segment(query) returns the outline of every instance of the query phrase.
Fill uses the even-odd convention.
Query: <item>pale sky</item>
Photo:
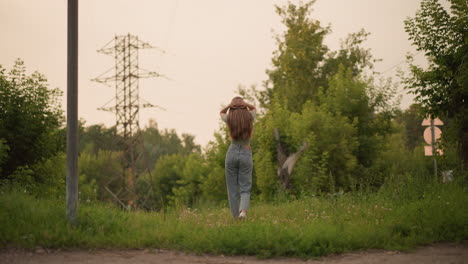
[[[114,88],[89,81],[114,66],[114,58],[95,52],[117,35],[130,33],[166,51],[164,55],[156,50],[140,50],[140,68],[157,71],[172,79],[153,78],[140,80],[140,96],[149,102],[164,107],[168,111],[152,108],[142,110],[140,114],[140,124],[142,128],[147,125],[150,118],[155,119],[160,128],[174,129],[179,133],[189,133],[195,135],[195,141],[203,146],[213,138],[213,133],[219,128],[219,107],[229,102],[240,84],[248,86],[253,84],[260,86],[267,77],[264,70],[271,68],[272,53],[276,48],[274,36],[284,29],[274,8],[275,4],[286,4],[281,0],[86,0],[79,0],[79,117],[85,119],[87,125],[102,123],[109,127],[116,123],[113,113],[96,110],[114,97]],[[62,108],[66,109],[66,41],[67,17],[66,0],[0,0],[0,64],[9,69],[16,58],[24,59],[28,73],[36,70],[46,75],[51,87],[58,87],[64,91]],[[397,67],[390,69],[404,60],[407,52],[416,53],[407,38],[403,22],[409,16],[414,16],[421,0],[318,0],[313,7],[312,17],[321,21],[323,25],[331,24],[332,33],[324,41],[332,49],[338,49],[340,41],[348,34],[364,28],[371,34],[364,46],[371,49],[374,56],[383,60],[375,65],[378,72],[386,71],[385,77],[395,76]],[[403,96],[402,109],[411,104],[412,96]],[[420,54],[415,57],[417,62],[424,63],[424,56]]]

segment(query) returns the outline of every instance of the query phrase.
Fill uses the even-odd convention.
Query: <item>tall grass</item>
[[[468,238],[468,190],[463,184],[416,183],[408,177],[386,185],[378,192],[360,192],[346,193],[338,196],[306,197],[293,201],[270,204],[253,202],[247,221],[232,221],[228,208],[192,209],[177,209],[165,213],[147,212],[126,212],[105,204],[93,203],[81,203],[79,210],[79,225],[71,228],[66,219],[64,201],[48,200],[39,200],[29,195],[16,191],[3,191],[0,198],[0,247],[92,248],[160,248],[180,250],[198,253],[258,255],[262,257],[279,256],[309,257],[362,249],[375,248],[402,250],[437,241],[461,241]]]

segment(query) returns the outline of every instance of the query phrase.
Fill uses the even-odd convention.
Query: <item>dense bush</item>
[[[34,193],[40,196],[63,196],[65,181],[65,157],[63,153],[65,149],[65,130],[62,126],[64,119],[59,100],[61,93],[59,89],[49,89],[46,78],[37,72],[27,76],[23,61],[18,59],[9,73],[0,66],[0,185],[20,187],[27,192]]]
[[[32,166],[44,162],[65,150],[65,134],[62,126],[64,118],[59,102],[61,94],[59,88],[49,89],[45,77],[36,71],[31,75],[27,75],[23,61],[18,59],[10,72],[6,73],[5,69],[0,66],[0,171],[0,179],[6,183],[16,180],[16,177],[23,177],[22,181],[30,181],[25,178],[31,178],[31,185],[35,182],[47,181],[47,175],[40,174],[30,170]]]

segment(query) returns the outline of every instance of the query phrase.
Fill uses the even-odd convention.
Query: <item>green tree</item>
[[[363,29],[357,32],[349,34],[345,40],[341,43],[339,51],[331,51],[326,54],[326,58],[324,60],[323,66],[321,66],[321,72],[322,86],[326,88],[328,85],[328,80],[338,73],[340,66],[350,70],[353,77],[357,77],[366,69],[373,69],[374,65],[373,63],[378,60],[373,58],[372,54],[370,49],[365,49],[360,45],[365,42],[370,34]]]
[[[41,176],[39,177],[36,176],[35,186],[36,184],[36,190],[35,194],[39,196],[46,197],[51,197],[56,198],[61,197],[65,197],[66,183],[66,157],[65,153],[61,152],[56,155],[35,164],[31,168],[35,175]]]
[[[183,134],[180,138],[177,134],[175,130],[160,130],[155,120],[150,120],[148,126],[144,128],[141,132],[144,144],[144,159],[141,159],[139,167],[155,166],[159,158],[165,155],[177,154],[186,155],[195,152],[200,152],[201,150],[200,146],[195,143],[193,135]],[[151,171],[154,167],[149,167]]]
[[[404,175],[410,175],[413,177],[424,177],[427,175],[432,175],[433,166],[432,159],[428,159],[423,154],[423,149],[421,145],[412,148],[408,148],[407,129],[404,123],[399,122],[398,118],[396,118],[392,123],[392,133],[385,138],[381,143],[381,151],[377,153],[374,163],[371,169],[371,173],[366,181],[372,183],[377,182],[381,184],[394,177],[400,177]],[[421,119],[416,122],[420,127]]]
[[[283,24],[288,28],[283,34],[277,37],[278,48],[274,53],[272,61],[273,68],[267,71],[269,79],[266,83],[266,90],[262,92],[256,92],[257,97],[264,108],[276,93],[290,111],[300,112],[303,104],[309,99],[316,104],[320,88],[326,90],[328,86],[328,80],[338,72],[340,65],[351,70],[353,76],[357,76],[366,68],[372,69],[374,60],[369,49],[362,49],[361,45],[366,39],[369,34],[363,30],[351,34],[343,41],[339,50],[331,51],[323,42],[325,37],[330,31],[330,27],[322,27],[319,21],[312,19],[310,15],[314,0],[303,4],[297,5],[290,3],[283,7],[276,7],[276,11],[281,16]]]
[[[6,140],[2,138],[0,140],[0,177],[2,174],[2,165],[4,162],[8,157],[9,147],[6,143]]]
[[[373,77],[363,77],[364,70],[373,68],[374,60],[370,50],[361,46],[369,34],[363,30],[348,35],[338,51],[330,51],[323,41],[330,30],[330,27],[322,27],[319,22],[310,18],[310,14],[314,1],[296,5],[289,3],[283,7],[277,7],[277,12],[282,18],[287,30],[277,38],[278,48],[272,60],[273,68],[267,72],[269,77],[265,91],[259,91],[254,87],[239,87],[239,93],[256,98],[264,109],[264,114],[257,122],[253,139],[256,183],[262,199],[271,197],[278,191],[280,179],[283,187],[287,189],[283,177],[278,178],[278,166],[284,155],[291,156],[301,150],[301,155],[290,175],[292,188],[288,191],[296,192],[334,191],[335,187],[349,189],[369,177],[380,154],[387,137],[393,132],[391,122],[397,103],[394,96],[395,87],[390,80],[375,81]],[[273,132],[276,128],[279,132],[279,145]],[[304,142],[308,146],[303,150]]]
[[[0,66],[0,137],[6,141],[4,144],[8,146],[8,155],[0,166],[2,173],[1,178],[4,179],[10,175],[18,168],[32,165],[45,160],[64,150],[65,142],[64,133],[60,130],[64,120],[62,111],[60,107],[59,100],[62,92],[58,89],[48,89],[47,80],[42,74],[35,72],[31,75],[26,75],[26,70],[23,61],[18,59],[9,74],[5,73],[5,69]],[[44,175],[35,175],[38,177],[44,177]]]
[[[222,123],[220,131],[214,134],[215,140],[209,142],[206,151],[206,160],[209,171],[202,179],[201,185],[202,197],[203,201],[216,203],[218,202],[227,200],[226,184],[225,177],[225,156],[230,144],[230,140],[228,137],[227,126]]]
[[[148,209],[160,209],[168,205],[173,197],[173,189],[180,185],[188,185],[197,189],[197,184],[192,184],[191,178],[187,177],[188,184],[184,180],[184,173],[175,172],[176,167],[171,167],[172,162],[179,162],[177,166],[182,166],[181,171],[183,170],[183,164],[189,155],[201,155],[200,146],[194,142],[194,136],[187,134],[178,135],[175,130],[160,130],[154,120],[150,120],[149,125],[134,135],[134,141],[138,144],[134,151],[138,158],[136,162],[137,176],[135,186],[138,206]],[[115,200],[107,189],[114,193],[120,193],[122,198],[128,183],[124,176],[130,174],[129,170],[124,171],[122,154],[120,150],[124,148],[122,139],[115,132],[115,127],[107,128],[102,125],[92,125],[87,127],[81,127],[80,155],[80,186],[84,186],[81,193],[84,199]],[[190,204],[199,194],[197,190],[194,194],[186,192],[186,197]],[[128,191],[127,195],[132,195]]]
[[[115,127],[110,128],[106,128],[103,124],[97,124],[86,127],[82,127],[82,131],[80,131],[79,150],[80,153],[85,152],[97,155],[100,150],[108,150],[117,151],[118,149],[115,144],[117,140],[116,141],[115,134]]]
[[[427,114],[435,116],[446,116],[452,120],[452,125],[456,130],[456,139],[459,145],[460,156],[466,165],[468,161],[468,112],[467,108],[468,86],[468,5],[466,0],[449,0],[451,10],[446,10],[438,0],[422,0],[421,8],[414,17],[405,20],[405,29],[412,44],[416,46],[419,51],[424,52],[429,63],[428,69],[424,69],[415,65],[411,65],[411,74],[405,81],[408,89],[416,95],[416,99],[422,106]]]
[[[391,123],[396,107],[392,102],[394,91],[391,83],[384,83],[381,87],[374,85],[372,79],[364,80],[353,76],[351,69],[340,66],[338,73],[330,78],[329,83],[329,87],[326,93],[322,94],[320,99],[321,107],[338,116],[343,116],[348,118],[350,123],[353,123],[357,129],[358,140],[359,144],[355,154],[358,159],[360,165],[367,167],[371,166],[377,153],[381,150],[382,141],[387,134],[391,133]]]
[[[257,184],[261,199],[268,199],[274,196],[279,189],[279,180],[277,176],[278,165],[276,144],[273,132],[276,127],[279,131],[281,142],[287,151],[286,155],[296,152],[305,141],[308,146],[298,161],[296,166],[292,172],[291,187],[289,191],[299,193],[304,192],[329,191],[329,178],[331,177],[338,187],[348,188],[351,183],[353,177],[357,177],[354,173],[357,166],[357,161],[355,154],[358,144],[356,129],[354,124],[344,117],[320,108],[310,101],[306,102],[301,113],[291,112],[283,105],[274,99],[268,113],[257,124],[255,133],[257,144],[255,148],[254,159],[257,179]]]
[[[201,185],[202,181],[209,172],[209,169],[204,158],[201,154],[197,153],[193,153],[188,156],[183,169],[181,179],[176,182],[177,186],[173,188],[173,197],[171,198],[172,202],[175,206],[186,206],[191,207],[200,199],[201,195]]]
[[[154,170],[150,173],[141,176],[137,181],[137,192],[140,197],[145,196],[141,203],[145,203],[144,207],[159,210],[168,207],[174,196],[174,191],[183,184],[179,181],[183,179],[183,173],[187,157],[180,154],[163,155],[157,162]]]
[[[412,104],[409,108],[403,111],[397,111],[395,119],[397,123],[402,124],[405,135],[405,144],[408,149],[412,150],[416,147],[421,145],[423,142],[423,134],[425,127],[421,126],[422,121],[424,118],[422,109],[419,104]]]
[[[181,135],[182,139],[183,153],[187,154],[194,153],[200,153],[201,151],[201,146],[195,143],[195,136],[192,136],[194,135],[184,133],[184,134]]]
[[[274,92],[287,102],[288,109],[299,112],[303,104],[306,100],[314,100],[318,93],[318,90],[321,84],[321,74],[319,65],[324,59],[328,49],[323,43],[323,39],[329,31],[329,28],[325,28],[321,26],[319,21],[309,18],[313,1],[297,6],[291,3],[283,7],[276,6],[276,12],[281,16],[283,24],[288,28],[283,35],[277,37],[278,50],[274,52],[274,56],[272,60],[273,69],[267,71],[269,78],[267,85],[272,86],[267,89],[269,99],[271,100]]]
[[[122,178],[123,172],[122,159],[121,152],[114,152],[103,150],[99,150],[97,154],[85,152],[80,154],[78,163],[80,190],[83,186],[83,195],[87,198],[94,197],[100,200],[114,201],[114,199],[110,193],[105,189],[107,188],[114,193],[118,193],[126,184]]]

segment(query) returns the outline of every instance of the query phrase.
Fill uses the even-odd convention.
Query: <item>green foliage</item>
[[[63,153],[65,149],[65,129],[61,127],[64,119],[59,100],[61,93],[59,89],[49,89],[44,76],[36,72],[31,75],[27,75],[23,61],[18,59],[10,72],[6,73],[4,68],[0,67],[0,180],[3,185],[19,188],[26,192],[43,197],[56,197],[63,196],[65,181],[65,157]]]
[[[179,155],[175,154],[171,155],[163,156],[158,162],[155,167],[153,175],[155,175],[154,183],[155,191],[160,194],[163,204],[168,204],[169,201],[174,194],[173,190],[180,186],[183,175],[185,164],[187,160],[183,157]]]
[[[305,159],[298,160],[297,171],[293,171],[294,182],[297,180],[296,186],[301,186],[301,188],[307,188],[309,193],[319,190],[331,191],[326,186],[328,177],[332,177],[337,186],[344,188],[348,188],[352,177],[357,177],[353,173],[357,165],[357,161],[353,153],[357,147],[356,128],[342,116],[338,116],[326,111],[320,110],[310,102],[305,104],[302,114],[293,114],[291,128],[291,132],[295,134],[295,138],[304,140],[308,143],[309,147],[304,154]]]
[[[372,57],[371,51],[360,46],[367,38],[371,34],[362,29],[359,32],[349,34],[345,40],[341,44],[339,50],[327,53],[323,66],[320,67],[323,75],[322,78],[326,83],[321,84],[325,87],[327,86],[327,81],[331,78],[338,72],[340,67],[343,67],[351,70],[351,74],[355,77],[360,75],[366,69],[373,69],[373,64],[376,60]]]
[[[353,75],[351,70],[340,66],[337,73],[330,79],[327,90],[321,90],[318,95],[318,102],[308,101],[303,105],[300,113],[294,112],[287,109],[287,103],[278,96],[274,98],[265,115],[256,125],[255,165],[257,174],[257,184],[262,198],[272,198],[278,188],[278,181],[276,177],[277,160],[276,141],[273,134],[275,127],[280,131],[281,143],[287,150],[288,154],[296,152],[304,141],[309,145],[300,158],[292,174],[293,192],[305,194],[321,191],[334,191],[336,187],[340,189],[348,190],[366,181],[376,184],[382,184],[383,176],[377,181],[365,179],[377,174],[389,173],[376,170],[380,153],[386,151],[385,147],[389,135],[393,132],[391,122],[395,107],[392,98],[393,87],[390,81],[375,86],[372,79],[364,80]]]
[[[281,16],[283,24],[288,28],[282,37],[277,37],[278,46],[278,50],[274,52],[274,56],[272,60],[273,68],[272,70],[267,71],[271,85],[270,100],[274,92],[287,101],[287,108],[298,113],[306,100],[314,100],[318,93],[318,89],[321,85],[321,73],[319,65],[323,60],[328,48],[323,44],[323,40],[329,29],[321,26],[319,21],[311,19],[309,16],[313,2],[309,2],[302,5],[297,6],[290,3],[286,6],[282,7],[276,7],[277,13]]]
[[[275,154],[275,153],[263,148],[258,148],[254,155],[254,161],[256,173],[256,184],[260,193],[260,199],[265,200],[270,199],[275,196],[275,195],[279,189],[279,181],[276,176],[277,164],[272,160]]]
[[[4,180],[0,181],[0,185],[9,188],[15,188],[38,197],[48,197],[52,198],[65,197],[66,162],[66,158],[64,153],[59,153],[55,156],[54,156],[30,166],[22,166],[17,168],[11,175],[11,180]]]
[[[292,173],[292,193],[303,194],[325,191],[332,192],[338,189],[349,190],[364,182],[380,184],[389,171],[376,171],[382,153],[386,151],[389,135],[393,133],[391,123],[397,103],[394,99],[395,87],[390,80],[377,82],[371,77],[364,78],[362,74],[365,69],[372,69],[374,60],[370,50],[360,47],[369,34],[363,30],[349,35],[338,51],[331,51],[322,43],[330,28],[321,26],[319,22],[310,18],[313,1],[297,5],[290,3],[283,7],[277,7],[277,11],[286,27],[285,32],[277,38],[278,48],[272,60],[273,69],[268,71],[269,79],[266,83],[266,91],[259,91],[254,87],[247,89],[240,87],[239,92],[248,98],[253,96],[264,108],[264,116],[257,121],[253,144],[257,187],[262,199],[270,199],[278,194],[277,163],[277,143],[273,134],[275,128],[279,130],[281,145],[289,155],[297,151],[304,141],[308,144]],[[378,180],[369,179],[377,174],[381,174]]]
[[[399,123],[404,124],[404,133],[406,136],[406,146],[409,150],[413,150],[417,146],[421,145],[423,142],[423,137],[422,137],[425,127],[421,126],[422,121],[424,117],[421,106],[418,104],[412,104],[409,108],[404,111],[397,111],[396,113],[395,120]]]
[[[173,200],[174,193],[173,190],[175,190],[183,184],[179,181],[182,181],[184,168],[187,160],[186,156],[178,154],[174,154],[170,155],[166,155],[161,157],[156,164],[154,171],[150,173],[141,176],[137,181],[137,192],[143,194],[147,194],[146,201],[145,200],[146,206],[152,209],[162,209],[169,205],[169,201]]]
[[[278,194],[279,180],[277,176],[277,143],[273,134],[275,127],[279,132],[281,145],[289,155],[296,152],[305,141],[308,146],[301,156],[291,174],[291,193],[304,195],[324,191],[351,190],[358,186],[369,184],[379,186],[391,171],[382,171],[389,167],[380,166],[383,152],[387,151],[389,136],[395,132],[391,124],[398,101],[395,96],[396,87],[389,79],[378,82],[371,77],[364,77],[363,72],[367,69],[372,69],[374,60],[370,51],[361,46],[369,34],[363,30],[349,35],[338,51],[330,51],[322,42],[330,29],[322,27],[319,22],[310,18],[313,1],[297,5],[290,3],[283,7],[277,7],[277,13],[281,16],[286,29],[284,33],[277,38],[278,48],[272,60],[273,69],[268,71],[269,79],[266,83],[266,91],[258,91],[254,86],[249,89],[242,87],[238,91],[248,97],[254,97],[264,109],[264,116],[257,121],[253,144],[257,188],[262,199],[271,199]]]
[[[26,75],[26,70],[22,61],[18,59],[12,69],[9,73],[5,73],[5,69],[0,66],[0,138],[6,141],[2,145],[6,144],[9,148],[7,157],[3,156],[0,179],[13,178],[13,173],[19,169],[26,166],[30,166],[54,156],[59,152],[64,150],[64,145],[65,139],[61,126],[64,120],[62,111],[59,104],[59,100],[61,93],[59,89],[49,89],[45,77],[39,73],[36,72],[31,75]],[[42,175],[36,175],[37,179]]]
[[[135,184],[138,207],[149,209],[158,209],[175,204],[173,189],[179,186],[190,186],[191,192],[182,187],[176,190],[179,194],[177,204],[190,205],[199,195],[199,179],[187,172],[183,178],[183,163],[190,157],[192,158],[196,156],[202,161],[200,146],[194,143],[194,136],[187,134],[183,134],[179,137],[174,130],[159,130],[155,121],[150,119],[149,125],[134,135],[134,139],[138,144],[135,150],[135,155],[140,157],[136,163],[136,172],[137,178]],[[122,138],[115,134],[115,127],[107,128],[102,125],[94,125],[83,128],[80,139],[80,198],[87,201],[98,200],[116,201],[109,191],[115,194],[129,187],[123,176],[130,174],[129,170],[124,172],[122,152],[119,151],[124,148]],[[196,172],[204,166],[201,162],[199,168],[192,164],[192,168]],[[175,166],[171,167],[169,160],[176,162]],[[158,166],[160,158],[162,163]],[[182,166],[177,170],[178,165]]]
[[[117,147],[115,143],[117,141],[115,137],[115,128],[106,128],[103,124],[92,125],[87,127],[83,127],[84,123],[83,121],[81,129],[79,140],[79,152],[81,153],[85,152],[90,154],[97,155],[100,150],[109,150],[118,151]]]
[[[65,153],[61,152],[56,155],[36,164],[32,166],[32,170],[36,173],[34,174],[42,176],[35,181],[37,186],[39,186],[36,194],[45,197],[65,197],[66,181],[66,157]]]
[[[188,209],[157,213],[151,212],[127,212],[99,203],[83,203],[80,207],[77,227],[73,228],[66,221],[64,200],[39,199],[13,191],[2,191],[0,199],[0,247],[33,248],[38,246],[48,248],[159,248],[201,253],[233,255],[255,255],[260,257],[291,256],[306,258],[357,250],[373,249],[402,250],[439,241],[462,242],[468,235],[468,209],[466,205],[468,191],[462,183],[438,184],[414,175],[405,175],[405,177],[394,177],[378,192],[369,193],[363,192],[346,193],[338,196],[310,197],[284,203],[270,204],[253,203],[247,221],[233,221],[227,209]]]
[[[3,183],[3,185],[8,186],[19,189],[20,187],[24,192],[31,193],[38,193],[40,187],[36,184],[33,170],[28,166],[19,166],[21,167],[17,167],[15,171],[10,176],[14,179],[7,184],[4,183],[7,183],[4,179]]]
[[[194,153],[188,156],[182,171],[181,179],[176,182],[177,186],[172,189],[173,197],[171,197],[172,203],[175,207],[186,206],[190,207],[194,206],[197,201],[201,196],[202,193],[201,186],[202,181],[206,178],[209,172],[209,169],[203,157],[198,153]]]
[[[385,180],[404,175],[430,175],[432,172],[432,160],[423,155],[424,152],[421,144],[412,149],[407,149],[408,141],[407,135],[405,132],[405,124],[394,121],[392,124],[392,129],[395,133],[390,134],[380,147],[382,150],[378,154],[372,167],[370,168],[368,177],[364,183],[377,183],[380,185],[385,182]],[[422,134],[418,135],[421,137]]]
[[[79,190],[79,202],[82,202],[87,201],[85,202],[95,201],[99,198],[97,194],[99,187],[97,183],[96,179],[90,178],[89,179],[87,175],[83,174],[80,174],[82,175],[79,175],[79,184],[78,182]],[[102,190],[99,191],[102,193]]]
[[[394,107],[391,103],[392,92],[394,92],[390,83],[384,83],[384,87],[377,87],[372,84],[373,79],[365,81],[352,76],[351,70],[340,67],[337,74],[330,79],[328,91],[321,96],[321,107],[329,111],[338,116],[343,116],[348,118],[355,126],[357,130],[358,142],[358,147],[354,153],[357,158],[360,165],[367,167],[371,166],[377,153],[382,149],[381,146],[386,135],[392,132],[390,123],[393,116]]]
[[[200,152],[200,146],[194,143],[194,136],[187,134],[182,134],[181,138],[177,134],[175,130],[159,130],[157,124],[154,120],[150,120],[149,125],[141,131],[144,144],[144,151],[145,159],[140,162],[139,167],[146,167],[150,165],[152,166],[156,164],[159,158],[165,155],[178,154],[187,155],[193,152]],[[153,169],[153,167],[149,167],[148,169]]]
[[[155,190],[160,193],[163,203],[167,204],[170,199],[170,197],[174,195],[173,190],[180,186],[180,181],[183,177],[183,172],[185,165],[187,161],[186,157],[176,154],[171,155],[166,155],[159,159],[156,165],[154,173],[155,177],[154,182]]]
[[[258,144],[256,148],[256,153],[254,157],[257,175],[257,184],[263,198],[270,197],[274,194],[278,184],[275,178],[277,165],[276,156],[276,144],[273,133],[274,128],[278,128],[282,141],[288,148],[290,153],[296,152],[302,142],[307,142],[308,147],[299,160],[292,175],[293,186],[296,191],[310,193],[320,190],[328,190],[328,178],[330,174],[338,185],[345,188],[349,186],[349,180],[357,166],[357,160],[353,154],[357,147],[356,127],[344,117],[335,115],[317,107],[310,101],[304,105],[302,113],[291,113],[280,103],[273,101],[271,111],[258,123],[256,132]]]
[[[227,127],[223,124],[223,133],[215,133],[215,140],[209,142],[206,151],[206,156],[207,164],[209,171],[203,179],[200,187],[202,191],[202,195],[201,199],[205,202],[210,202],[215,203],[227,200],[227,196],[224,164],[225,166],[225,156],[230,144],[230,141],[227,136]]]
[[[374,60],[370,51],[360,46],[366,39],[369,34],[363,30],[349,35],[337,51],[331,51],[323,42],[326,35],[331,31],[329,27],[322,27],[319,21],[309,18],[314,1],[310,1],[296,5],[289,3],[285,6],[276,8],[277,13],[281,16],[283,24],[288,28],[283,34],[277,37],[278,49],[274,53],[272,61],[273,69],[267,71],[269,79],[266,83],[266,91],[256,93],[257,97],[264,107],[274,98],[275,94],[287,105],[287,109],[296,112],[300,112],[303,104],[309,100],[317,104],[320,89],[327,90],[329,79],[339,71],[340,65],[351,70],[352,76],[358,76],[366,68],[372,69]]]
[[[9,147],[6,143],[6,140],[2,138],[0,138],[0,175],[2,175],[2,167],[1,167],[4,162],[8,157],[8,153],[10,148]]]
[[[424,52],[429,63],[428,69],[424,69],[415,65],[411,64],[411,75],[405,79],[407,88],[416,94],[416,99],[423,106],[426,113],[435,116],[446,116],[452,120],[451,126],[455,127],[457,131],[454,138],[459,144],[460,157],[465,161],[465,168],[468,161],[468,109],[465,104],[468,97],[468,16],[468,4],[463,0],[450,0],[450,11],[446,10],[438,0],[423,0],[421,4],[421,8],[414,17],[405,20],[405,30],[409,34],[409,38],[419,51]]]
[[[92,199],[95,197],[100,200],[112,201],[114,199],[111,195],[105,188],[109,188],[112,192],[117,193],[124,185],[123,181],[121,177],[123,170],[121,153],[102,150],[98,150],[97,156],[86,152],[81,154],[78,161],[79,177],[79,184],[81,193],[80,196],[83,196],[83,200]]]

